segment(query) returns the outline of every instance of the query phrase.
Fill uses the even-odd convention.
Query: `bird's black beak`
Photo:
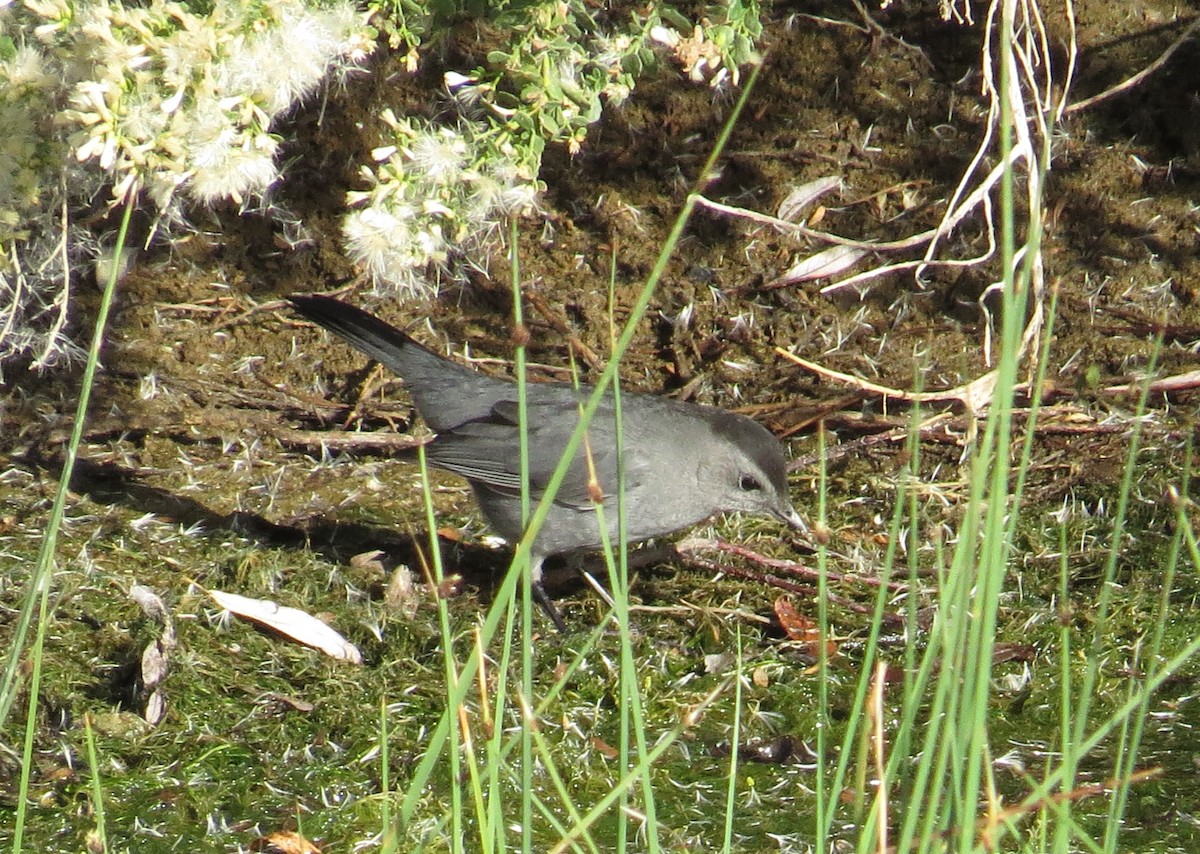
[[[776,515],[793,529],[798,531],[807,532],[808,528],[807,524],[801,516],[790,506],[776,510]]]

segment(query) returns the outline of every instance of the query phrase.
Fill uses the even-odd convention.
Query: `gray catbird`
[[[627,539],[637,541],[676,532],[726,510],[775,516],[797,529],[804,524],[789,500],[784,454],[776,437],[754,421],[723,410],[644,394],[625,393],[621,399]],[[514,543],[522,537],[517,386],[511,381],[489,377],[437,355],[387,323],[351,305],[327,297],[295,295],[289,298],[297,311],[402,376],[424,421],[438,436],[425,448],[430,464],[466,478],[487,521],[505,539]],[[614,409],[611,394],[601,402],[577,458],[571,464],[531,548],[532,588],[538,601],[561,631],[566,627],[541,585],[541,563],[550,555],[600,549],[606,537],[599,529],[593,493],[589,491],[589,461],[601,491],[609,539],[616,541],[618,469]],[[563,383],[532,383],[527,386],[529,494],[534,507],[541,498],[579,418],[580,404],[591,391]]]

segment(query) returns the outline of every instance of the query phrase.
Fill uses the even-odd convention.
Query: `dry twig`
[[[1183,44],[1194,36],[1200,28],[1200,18],[1197,18],[1182,32],[1178,38],[1167,47],[1159,57],[1140,71],[1123,81],[1097,94],[1073,103],[1065,107],[1064,114],[1069,115],[1092,107],[1130,90],[1139,85],[1163,67],[1170,58]]]

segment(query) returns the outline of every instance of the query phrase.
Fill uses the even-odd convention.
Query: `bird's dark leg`
[[[532,597],[544,611],[554,624],[559,632],[568,634],[568,629],[566,624],[558,610],[546,593],[540,579],[532,582],[531,589]]]

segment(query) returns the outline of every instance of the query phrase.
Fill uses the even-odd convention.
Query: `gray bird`
[[[805,526],[789,499],[784,453],[778,439],[755,421],[720,409],[643,394],[624,393],[621,400],[627,537],[630,543],[673,533],[725,511],[739,511],[775,517],[798,529]],[[437,355],[391,325],[351,305],[327,297],[298,295],[288,298],[300,314],[338,336],[403,378],[420,415],[437,435],[425,449],[430,464],[463,477],[470,484],[483,515],[494,530],[512,544],[522,537],[517,386],[511,381],[490,377]],[[602,402],[587,430],[586,441],[569,467],[531,550],[532,593],[560,631],[566,626],[541,585],[542,563],[549,556],[602,548],[604,541],[617,541],[617,455],[614,409],[611,393]],[[563,383],[529,383],[527,390],[530,506],[537,507],[579,418],[580,405],[592,390]],[[600,529],[589,485],[588,454],[602,493],[607,536]]]

